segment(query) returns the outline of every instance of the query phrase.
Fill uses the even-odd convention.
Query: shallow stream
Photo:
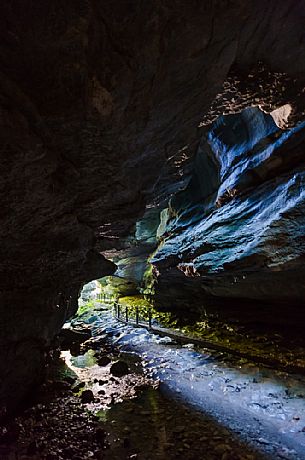
[[[169,338],[158,336],[143,328],[135,328],[118,321],[112,314],[111,309],[105,309],[84,320],[90,325],[95,340],[105,339],[119,350],[127,360],[133,359],[135,368],[139,365],[137,356],[146,370],[145,378],[152,378],[154,382],[159,382],[161,393],[170,399],[182,405],[193,408],[216,419],[218,423],[258,450],[274,458],[305,459],[305,381],[303,377],[259,366],[244,359],[238,359],[223,353],[217,353],[204,349],[195,348],[191,344],[180,346]],[[67,352],[65,356],[66,362],[81,378],[93,382],[90,386],[96,395],[100,387],[97,382],[110,365],[101,367],[93,362],[91,351],[84,356],[72,358]],[[117,402],[126,398],[126,392],[119,384],[117,392]],[[114,402],[109,393],[109,398],[105,397],[104,402],[105,408]],[[134,374],[121,378],[121,384],[126,379],[132,379]],[[131,391],[127,396],[131,397],[135,396]],[[127,388],[133,388],[130,381]]]

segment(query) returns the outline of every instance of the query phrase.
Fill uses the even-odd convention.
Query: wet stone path
[[[143,329],[134,329],[116,321],[109,310],[101,309],[73,324],[92,329],[94,337],[84,344],[84,354],[74,356],[69,352],[62,352],[63,362],[39,391],[32,403],[23,414],[1,428],[0,445],[0,460],[35,460],[136,459],[140,460],[169,459],[204,459],[227,460],[282,459],[300,460],[305,458],[303,447],[305,440],[305,409],[304,405],[305,385],[301,377],[287,375],[244,362],[230,360],[222,355],[212,355],[206,350],[196,350],[189,346],[179,347],[172,340],[154,335]]]
[[[81,378],[71,386],[73,373],[65,372],[59,380],[49,381],[37,396],[37,402],[8,425],[0,447],[0,460],[22,459],[27,460],[60,460],[65,459],[74,460],[97,459],[117,460],[126,459],[150,460],[159,459],[173,459],[250,460],[267,458],[238,440],[236,436],[209,417],[184,405],[181,401],[166,397],[157,385],[144,375],[139,369],[135,373],[125,354],[125,362],[129,362],[130,374],[114,379],[109,370],[109,366],[99,366],[93,362],[91,349],[86,355],[73,358],[66,353],[65,358]],[[94,400],[83,404],[82,394],[90,388],[94,393]],[[95,382],[98,375],[99,381]]]

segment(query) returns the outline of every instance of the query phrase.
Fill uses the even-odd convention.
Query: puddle
[[[127,458],[135,458],[139,460],[170,460],[179,459],[192,460],[196,459],[259,460],[267,457],[241,443],[235,435],[218,424],[212,419],[198,412],[192,410],[176,399],[168,398],[159,390],[148,389],[136,399],[126,401],[122,404],[115,405],[108,411],[103,411],[99,415],[108,433],[108,440],[111,447],[104,452],[105,460],[121,460]]]

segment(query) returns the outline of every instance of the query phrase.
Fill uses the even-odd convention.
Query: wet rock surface
[[[116,267],[102,256],[103,251],[124,248],[123,241],[148,207],[154,206],[187,185],[193,155],[197,149],[204,127],[224,113],[240,111],[246,105],[259,105],[269,112],[284,104],[291,104],[290,122],[294,124],[304,116],[304,49],[303,0],[233,2],[220,0],[208,2],[150,2],[117,0],[104,2],[74,0],[63,5],[50,0],[38,3],[34,0],[2,0],[0,7],[0,127],[2,170],[0,179],[1,195],[1,302],[0,373],[3,378],[0,388],[1,411],[11,408],[43,375],[43,368],[63,323],[76,311],[78,294],[83,283],[113,273]]]
[[[208,413],[259,449],[267,450],[273,458],[302,459],[304,455],[305,441],[302,430],[305,423],[305,410],[304,401],[305,389],[303,376],[265,367],[253,362],[249,359],[240,359],[226,353],[197,348],[190,344],[181,347],[168,337],[159,337],[141,328],[135,328],[116,321],[110,313],[104,312],[99,321],[95,322],[94,335],[101,336],[107,331],[110,341],[126,351],[136,353],[141,357],[149,373],[160,380],[162,389],[172,397],[180,396],[182,404],[186,402],[198,409]],[[261,335],[262,343],[266,343],[265,337]]]
[[[141,329],[135,329],[113,319],[110,311],[98,309],[83,316],[84,325],[90,322],[93,336],[88,342],[96,345],[93,349],[83,343],[83,355],[73,356],[67,351],[62,353],[66,364],[57,365],[26,411],[1,427],[0,453],[1,460],[21,459],[28,460],[83,460],[94,459],[121,460],[128,459],[151,460],[183,459],[240,460],[276,459],[303,460],[305,413],[304,401],[305,391],[304,379],[257,366],[253,363],[234,359],[189,346],[179,347],[168,338],[161,338]],[[111,363],[123,362],[129,366],[129,374],[115,378],[111,373]],[[105,366],[99,366],[98,359],[102,356],[109,356],[110,362]],[[83,320],[77,319],[78,328]]]
[[[99,367],[83,355],[74,358],[66,356],[66,361],[71,367],[66,368],[61,365],[52,370],[58,374],[59,380],[49,380],[35,396],[35,401],[23,414],[1,426],[0,449],[1,460],[21,459],[28,460],[59,460],[118,459],[161,460],[182,458],[193,460],[202,457],[213,460],[246,460],[263,459],[267,457],[241,443],[234,434],[218,425],[215,420],[187,407],[183,402],[164,395],[153,381],[146,377],[137,365],[142,360],[130,354],[130,368],[137,367],[137,374],[129,377],[129,382],[111,378],[111,370]],[[84,380],[75,385],[74,380],[76,376]],[[104,380],[97,380],[96,375],[104,375]],[[96,384],[103,387],[103,390],[96,391]]]
[[[83,330],[79,331],[66,328],[63,328],[60,333],[59,338],[60,348],[63,350],[67,350],[74,346],[80,346],[80,344],[84,342],[89,339],[90,339],[91,335],[91,332],[87,330]]]
[[[253,107],[238,114],[219,118],[203,136],[196,155],[192,177],[185,190],[176,194],[170,201],[161,244],[151,260],[154,266],[156,302],[161,307],[176,309],[205,309],[208,314],[242,322],[255,321],[268,324],[296,325],[304,319],[303,265],[304,243],[304,167],[305,127],[303,122],[290,131],[281,131],[276,125],[272,117]]]
[[[116,459],[120,460],[132,458],[139,459],[175,459],[184,458],[193,460],[203,455],[209,459],[228,459],[245,460],[264,459],[264,456],[244,446],[228,431],[218,426],[214,421],[184,407],[180,404],[164,397],[157,390],[146,389],[136,398],[121,404],[115,404],[107,411],[97,411],[95,415],[87,411],[77,398],[63,393],[57,399],[53,393],[49,401],[37,404],[20,417],[3,428],[0,447],[1,460],[16,458],[27,460],[56,460]]]
[[[116,406],[109,412],[109,421],[115,428],[116,432],[110,434],[111,444],[111,449],[105,452],[105,459],[116,459],[131,458],[145,460],[164,459],[183,459],[194,460],[199,458],[231,460],[246,460],[263,459],[267,457],[241,444],[233,434],[218,425],[211,419],[193,411],[179,402],[168,399],[156,390],[146,390],[138,399],[125,402],[122,407]],[[125,417],[121,417],[125,411]]]

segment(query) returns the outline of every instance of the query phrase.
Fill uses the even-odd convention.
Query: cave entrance
[[[177,336],[191,332],[174,328],[167,328],[168,334],[161,334],[143,325],[136,326],[124,317],[118,320],[114,307],[117,300],[103,301],[92,285],[92,296],[88,298],[94,306],[71,321],[77,329],[81,326],[92,331],[92,339],[84,343],[84,349],[80,355],[65,352],[64,356],[70,370],[85,382],[83,401],[88,397],[86,391],[91,391],[93,400],[86,402],[108,428],[113,422],[119,432],[126,433],[126,416],[134,429],[133,434],[128,433],[135,449],[146,454],[152,450],[149,430],[156,432],[155,443],[157,449],[164,447],[160,431],[165,416],[166,442],[171,444],[170,439],[175,439],[175,445],[181,454],[191,448],[184,446],[192,440],[192,449],[200,451],[207,438],[201,431],[205,423],[205,433],[213,429],[217,439],[214,448],[237,452],[231,442],[241,443],[248,456],[256,459],[266,454],[279,458],[288,452],[288,458],[293,459],[294,452],[287,451],[292,448],[299,455],[303,455],[303,446],[300,435],[305,419],[305,385],[301,375],[287,373],[288,368],[279,369],[278,363],[266,362],[261,355],[257,362],[253,357],[231,353],[221,347],[216,340],[212,349],[189,337],[189,341],[182,343]],[[188,424],[193,425],[196,418],[196,427],[192,436],[188,429]],[[123,454],[117,450],[118,459]],[[183,411],[183,424],[181,418],[181,407]],[[265,349],[267,344],[262,337]]]

